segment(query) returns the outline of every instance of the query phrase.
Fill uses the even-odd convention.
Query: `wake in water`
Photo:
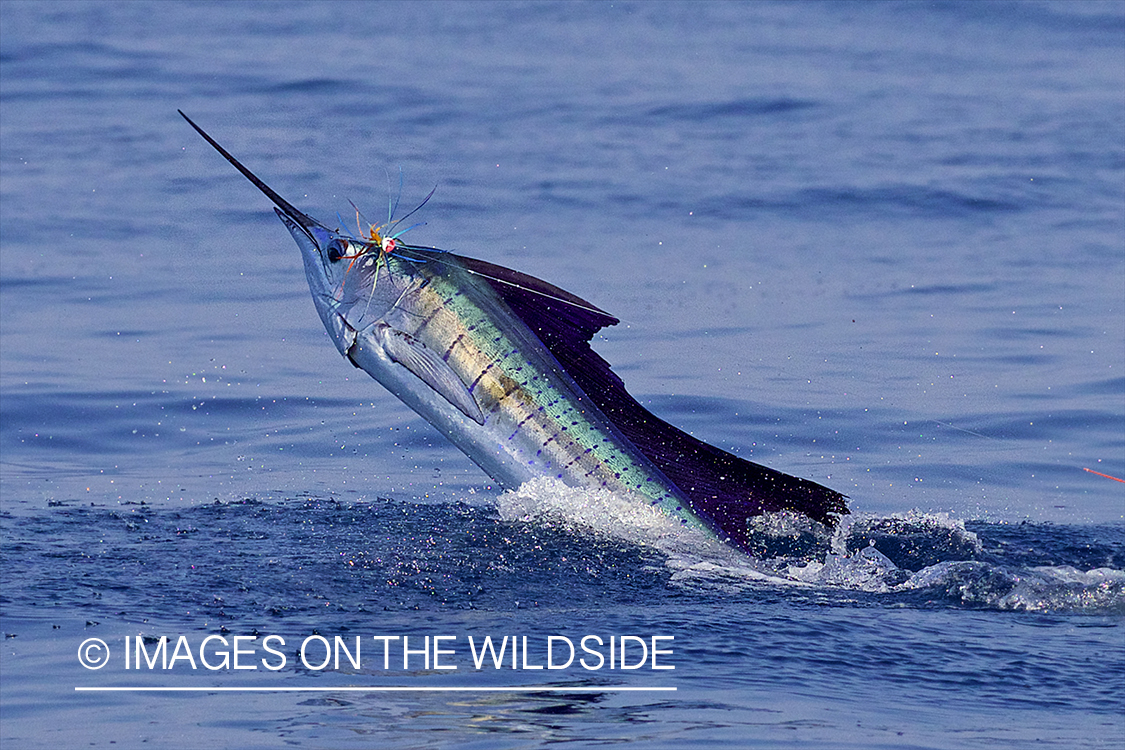
[[[949,518],[946,514],[911,513],[881,517],[863,515],[847,518],[833,531],[799,514],[781,512],[753,518],[749,529],[750,557],[684,528],[644,502],[602,491],[570,488],[555,480],[539,479],[498,497],[497,508],[501,521],[564,526],[578,533],[609,537],[658,550],[666,559],[673,584],[688,588],[736,591],[764,583],[895,596],[916,604],[950,604],[990,609],[1125,614],[1125,533],[1122,527],[1066,527],[1049,524],[966,522]]]

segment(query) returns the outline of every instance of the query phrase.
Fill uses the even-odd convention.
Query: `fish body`
[[[471,261],[452,254],[411,246],[399,246],[393,254],[364,253],[337,289],[315,299],[322,318],[334,318],[329,326],[339,350],[357,367],[365,371],[434,426],[504,488],[514,488],[535,477],[552,476],[570,485],[637,493],[689,526],[709,531],[709,527],[691,511],[685,495],[625,437],[567,374],[539,339],[490,286],[466,267]],[[315,252],[298,226],[289,229],[308,258]]]
[[[789,508],[831,525],[835,514],[848,512],[842,495],[817,484],[748,462],[705,444],[652,415],[627,393],[622,382],[588,344],[594,333],[618,320],[571,293],[520,272],[440,250],[386,241],[372,232],[372,239],[356,238],[321,224],[286,202],[184,115],[199,133],[277,205],[276,212],[299,246],[317,312],[339,351],[433,425],[505,489],[538,477],[554,477],[573,487],[597,487],[641,497],[681,523],[739,547],[746,546],[746,518],[765,512]]]

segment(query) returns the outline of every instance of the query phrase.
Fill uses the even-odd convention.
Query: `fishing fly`
[[[400,168],[399,189],[392,199],[388,185],[388,206],[387,221],[378,225],[368,222],[354,201],[348,200],[356,215],[357,236],[353,237],[343,229],[345,222],[337,212],[339,227],[336,231],[337,236],[327,247],[327,256],[330,262],[349,261],[343,275],[346,279],[357,263],[370,264],[373,255],[374,270],[370,286],[371,292],[364,307],[363,315],[367,315],[372,299],[376,295],[381,273],[390,273],[388,258],[400,248],[399,238],[411,230],[426,224],[426,222],[419,222],[398,230],[399,225],[426,205],[436,191],[436,185],[415,208],[399,219],[394,218],[400,201],[403,187],[403,176]],[[345,284],[341,283],[336,292],[336,300],[340,301]],[[422,259],[410,259],[416,262],[426,262]],[[362,227],[367,223],[367,231]]]
[[[375,271],[372,289],[377,285],[381,268],[386,268],[387,256],[394,253],[399,247],[398,238],[413,229],[424,226],[427,222],[419,222],[400,230],[394,231],[398,225],[424,207],[436,192],[436,185],[417,207],[395,221],[394,216],[400,201],[403,185],[403,177],[400,169],[400,177],[398,193],[393,201],[388,197],[388,219],[384,224],[376,225],[367,222],[358,206],[349,199],[349,203],[355,211],[358,239],[349,236],[349,248],[353,242],[362,248],[354,254],[338,254],[337,260],[350,259],[349,267],[345,270],[345,275],[350,272],[356,261],[368,255],[373,251],[377,251],[375,262]],[[362,228],[363,222],[369,226],[366,232]],[[344,223],[337,213],[340,224]]]

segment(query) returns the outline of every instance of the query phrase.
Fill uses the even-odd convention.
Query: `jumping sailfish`
[[[600,488],[640,497],[682,523],[744,550],[747,546],[747,520],[753,516],[782,510],[797,511],[829,527],[848,511],[844,495],[818,484],[750,462],[698,440],[650,413],[625,390],[624,383],[589,345],[595,332],[620,321],[576,295],[529,275],[477,259],[399,241],[393,225],[377,227],[358,237],[322,224],[288,203],[181,112],[189,124],[276,205],[275,211],[298,244],[317,311],[340,353],[420,414],[505,489],[538,477],[555,477],[570,486]]]

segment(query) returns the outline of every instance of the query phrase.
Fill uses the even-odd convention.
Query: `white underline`
[[[458,686],[440,687],[408,686],[366,686],[314,687],[234,687],[226,686],[204,687],[122,686],[93,687],[85,686],[76,686],[73,690],[81,692],[530,692],[675,692],[677,687],[643,687],[621,686],[591,687],[539,687],[517,686],[493,687],[462,687]]]

